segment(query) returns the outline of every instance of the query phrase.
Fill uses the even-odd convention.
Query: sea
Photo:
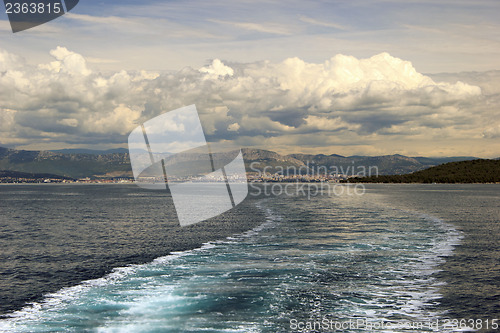
[[[500,185],[496,184],[285,184],[251,184],[250,194],[244,202],[232,210],[207,221],[181,228],[178,224],[170,195],[166,192],[141,189],[133,185],[85,185],[81,184],[1,185],[0,191],[0,332],[473,332],[499,332],[500,321]]]

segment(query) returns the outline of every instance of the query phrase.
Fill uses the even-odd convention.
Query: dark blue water
[[[186,250],[202,246],[206,242],[223,238],[236,233],[240,233],[260,224],[264,217],[251,205],[241,205],[236,209],[211,220],[190,227],[180,228],[176,218],[171,197],[165,191],[147,191],[133,185],[1,185],[0,190],[0,314],[22,308],[26,302],[39,301],[42,295],[75,285],[84,280],[102,277],[114,268],[131,264],[146,263],[174,251]]]
[[[492,320],[499,314],[499,211],[499,185],[370,185],[363,196],[343,195],[304,197],[249,198],[239,216],[234,214],[228,220],[237,219],[246,227],[258,221],[250,231],[238,232],[232,227],[235,235],[206,242],[195,249],[171,252],[145,263],[119,266],[106,275],[61,288],[11,314],[0,323],[0,330],[23,332],[67,331],[87,332],[294,332],[293,323],[361,321],[399,324],[407,322],[439,322],[441,326],[447,318]],[[115,216],[123,207],[123,200],[118,200],[115,206],[108,202],[104,208],[88,210],[88,218],[101,214],[111,224],[123,220],[117,229],[123,242],[127,242],[123,229],[132,228],[129,235],[138,243],[130,258],[142,253],[139,243],[157,242],[158,235],[171,235],[174,225],[161,225],[165,212],[145,209],[138,218],[130,211],[120,219]],[[56,187],[56,191],[69,191],[75,198],[63,195],[65,202],[74,200],[74,207],[81,205],[97,188],[86,188],[87,194],[79,198],[80,188]],[[436,329],[429,327],[416,328],[384,328],[384,332],[444,331],[443,325]],[[91,251],[83,244],[72,251],[77,258],[83,250],[90,258],[104,240],[95,241]],[[47,221],[60,216],[61,212],[51,207],[39,218]],[[114,186],[132,197],[150,195],[132,188]],[[93,236],[95,232],[72,213],[73,221]],[[101,226],[96,235],[103,235],[110,226]],[[189,231],[176,238],[194,238]],[[321,328],[302,331],[317,332],[334,330]],[[365,326],[343,331],[367,331]],[[16,197],[18,188],[11,188],[11,196]],[[144,250],[143,259],[155,252]],[[57,199],[45,199],[44,206]],[[143,221],[149,221],[147,225],[136,226]],[[58,253],[61,258],[72,254]],[[103,188],[102,197],[109,196]]]

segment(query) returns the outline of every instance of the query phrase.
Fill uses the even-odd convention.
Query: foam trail
[[[293,318],[305,320],[326,317],[331,320],[354,319],[381,320],[393,323],[409,320],[419,321],[440,318],[444,314],[434,309],[439,302],[441,282],[435,276],[440,264],[450,255],[462,236],[451,224],[432,216],[374,205],[369,200],[357,201],[352,198],[337,198],[319,197],[314,202],[299,198],[258,202],[257,207],[265,212],[266,220],[256,228],[220,241],[205,243],[200,248],[171,254],[154,260],[150,263],[119,268],[102,278],[88,281],[47,296],[44,301],[25,308],[13,314],[11,318],[0,322],[0,331],[39,332],[65,330],[100,332],[201,332],[266,332],[289,331],[289,320]],[[404,332],[429,332],[433,329],[409,329]]]
[[[9,314],[9,319],[0,320],[0,332],[43,332],[56,328],[59,322],[64,329],[64,321],[75,323],[87,321],[95,321],[92,315],[88,314],[95,310],[115,312],[120,316],[135,317],[139,315],[147,317],[147,313],[155,311],[155,305],[170,306],[174,308],[183,301],[187,303],[193,298],[175,295],[174,291],[183,283],[171,277],[175,272],[189,267],[189,260],[183,260],[187,257],[209,257],[211,252],[246,239],[257,236],[259,232],[267,228],[271,228],[281,217],[268,208],[263,208],[261,202],[257,202],[256,207],[266,213],[266,220],[253,229],[220,241],[203,243],[199,248],[183,251],[173,251],[168,255],[154,259],[151,263],[114,268],[112,272],[100,278],[84,281],[77,285],[62,289],[54,293],[47,294],[42,301],[29,304],[22,309]],[[140,332],[142,327],[147,327],[146,331],[155,328],[155,324],[151,325],[145,322],[128,324],[120,322],[109,325],[104,321],[97,328],[97,332]],[[88,310],[87,317],[78,318],[83,314],[73,312],[80,309]],[[248,332],[249,326],[227,332]],[[113,298],[114,294],[120,294],[119,300]],[[168,328],[163,321],[160,328]],[[84,329],[92,329],[96,327],[80,327]],[[169,270],[169,266],[174,265],[175,269]],[[142,297],[143,303],[137,300]],[[57,323],[55,327],[51,327],[53,323]],[[151,288],[143,293],[146,288]],[[169,328],[175,330],[175,326]]]

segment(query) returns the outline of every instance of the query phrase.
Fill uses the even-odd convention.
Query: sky
[[[500,1],[427,0],[403,1],[388,0],[328,1],[226,1],[104,1],[82,0],[71,12],[55,20],[23,32],[12,33],[4,10],[0,14],[0,146],[27,149],[89,148],[104,149],[127,146],[127,135],[138,125],[162,113],[191,104],[197,105],[209,141],[231,141],[241,146],[262,148],[284,153],[314,153],[354,155],[463,156],[500,157]]]

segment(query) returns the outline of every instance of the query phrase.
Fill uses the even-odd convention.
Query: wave
[[[255,203],[256,208],[265,212],[265,221],[257,226],[243,233],[227,237],[222,240],[207,242],[196,248],[183,251],[173,251],[168,255],[156,258],[151,263],[130,265],[123,267],[114,268],[112,272],[100,278],[83,281],[77,285],[65,288],[53,293],[46,294],[40,302],[34,302],[17,311],[7,314],[7,318],[0,321],[0,332],[31,332],[67,329],[62,323],[66,321],[80,328],[76,330],[92,330],[98,328],[81,326],[85,318],[79,318],[80,314],[72,312],[84,302],[88,302],[87,307],[92,307],[99,303],[99,293],[103,294],[114,287],[123,292],[142,289],[150,287],[155,278],[164,276],[161,287],[161,304],[172,303],[178,303],[183,300],[183,296],[176,296],[170,293],[176,284],[169,286],[168,275],[164,268],[174,264],[176,269],[182,269],[191,263],[182,262],[183,258],[198,255],[206,256],[215,249],[227,246],[258,235],[261,231],[273,227],[280,221],[281,217],[269,208],[262,205],[264,199]],[[116,309],[122,307],[129,310],[122,312],[137,313],[153,310],[149,306],[131,301],[127,301],[121,304],[111,300],[101,307],[97,306],[96,311],[102,310],[106,312],[106,307]],[[139,327],[133,327],[129,325],[120,325],[118,331],[141,331]],[[239,332],[248,332],[247,328],[222,331]],[[116,331],[113,329],[107,330],[104,326],[97,331]]]
[[[353,318],[396,323],[403,320],[426,321],[441,317],[445,314],[434,309],[441,296],[439,292],[442,282],[435,277],[440,265],[464,236],[451,224],[431,215],[371,205],[366,201],[357,203],[351,199],[325,197],[313,202],[303,202],[298,199],[274,202],[267,198],[256,203],[256,207],[265,213],[265,221],[251,230],[217,241],[205,243],[199,248],[171,253],[146,264],[116,268],[109,274],[99,279],[89,280],[46,296],[42,302],[32,304],[10,315],[8,319],[0,321],[0,331],[34,332],[72,330],[86,332],[149,332],[153,331],[222,332],[266,332],[287,331],[288,319],[327,318],[338,320]],[[288,212],[281,216],[280,210]]]

